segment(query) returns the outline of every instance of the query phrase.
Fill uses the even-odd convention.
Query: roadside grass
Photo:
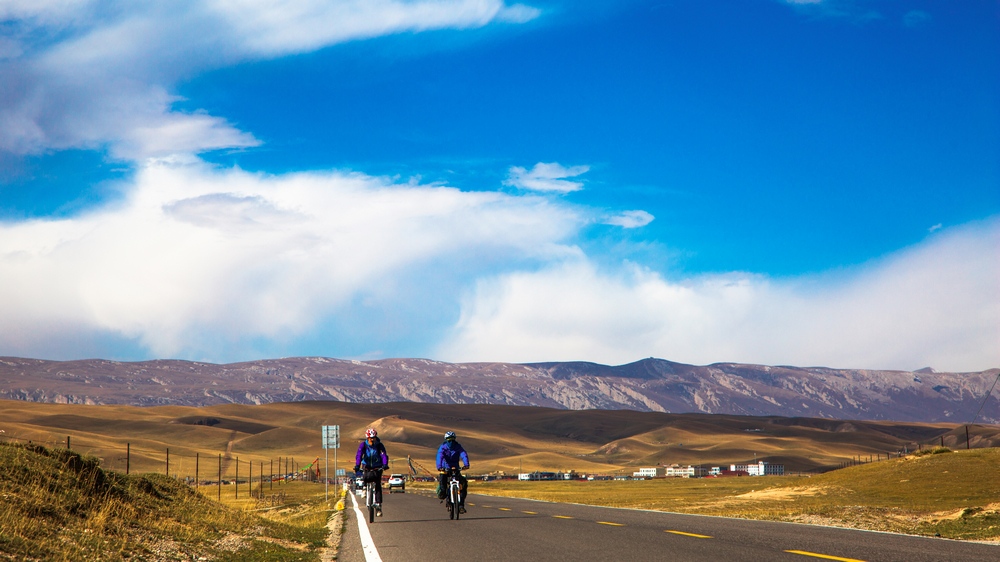
[[[219,504],[174,479],[157,474],[127,475],[102,470],[95,459],[62,449],[49,449],[36,445],[0,444],[0,560],[112,561],[193,559],[230,560],[318,560],[318,549],[325,545],[329,510],[320,493],[311,495],[303,488],[288,495],[292,500],[282,506],[261,512],[251,512]]]
[[[969,540],[1000,540],[1000,448],[953,451],[932,450],[924,454],[883,461],[837,470],[811,477],[758,477],[683,479],[658,479],[645,481],[475,482],[469,486],[473,493],[595,505],[828,525]],[[419,486],[433,489],[433,483]]]

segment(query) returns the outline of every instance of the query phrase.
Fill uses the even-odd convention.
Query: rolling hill
[[[62,447],[69,436],[74,450],[100,458],[105,469],[124,470],[126,447],[130,450],[132,471],[164,472],[168,448],[171,475],[194,475],[197,459],[214,474],[217,461],[265,462],[293,458],[297,467],[325,456],[319,439],[321,425],[340,425],[343,445],[338,452],[339,468],[352,467],[355,448],[367,427],[377,428],[397,471],[407,471],[406,457],[433,471],[436,451],[446,430],[455,430],[472,458],[475,473],[529,470],[567,470],[608,474],[656,464],[725,464],[761,460],[784,464],[791,471],[822,471],[854,458],[884,458],[899,451],[942,444],[956,448],[966,446],[965,425],[697,414],[675,414],[621,410],[575,410],[497,405],[449,405],[408,402],[366,404],[320,401],[252,405],[230,404],[202,407],[152,407],[67,405],[0,400],[0,429],[4,438]],[[975,448],[1000,446],[1000,427],[979,425],[970,427],[970,445]]]

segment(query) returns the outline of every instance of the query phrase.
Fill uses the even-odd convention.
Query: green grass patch
[[[100,469],[97,459],[83,457],[71,451],[28,445],[0,444],[0,555],[0,560],[117,561],[155,559],[270,560],[318,560],[318,549],[325,545],[329,508],[317,486],[312,486],[312,497],[304,487],[293,492],[281,506],[251,512],[218,503],[173,478],[154,474],[128,476]]]

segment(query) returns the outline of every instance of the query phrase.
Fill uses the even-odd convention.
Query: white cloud
[[[386,180],[352,173],[307,173],[272,176],[212,168],[192,159],[152,161],[139,173],[124,202],[76,218],[0,224],[0,354],[59,355],[80,347],[76,342],[106,335],[136,340],[156,357],[246,358],[251,349],[214,349],[212,341],[237,342],[255,338],[281,339],[301,335],[364,298],[389,307],[402,291],[381,288],[395,283],[407,285],[406,292],[435,302],[451,296],[428,297],[452,289],[435,286],[435,271],[474,276],[532,261],[544,263],[580,254],[565,242],[590,220],[572,207],[537,197],[461,191],[453,188],[394,184]]]
[[[870,2],[859,2],[855,0],[777,0],[805,13],[827,17],[847,18],[859,22],[863,22],[882,19],[882,15],[878,11],[867,8]]]
[[[610,225],[620,226],[624,228],[638,228],[647,225],[655,219],[652,214],[642,210],[633,210],[629,211],[625,211],[616,215],[610,215],[606,217],[603,222]]]
[[[0,7],[0,21],[5,21],[5,35],[0,45],[0,109],[0,150],[33,155],[52,149],[110,147],[116,157],[131,159],[188,151],[197,152],[220,148],[253,146],[259,141],[216,116],[174,111],[173,85],[200,72],[247,60],[256,60],[306,52],[348,41],[408,31],[481,27],[493,21],[522,22],[537,17],[539,11],[520,5],[507,6],[502,0],[282,0],[169,0],[108,4],[94,0],[32,1],[5,2]]]
[[[983,370],[1000,363],[1000,258],[1000,219],[943,231],[923,243],[846,273],[836,272],[804,279],[772,279],[762,276],[736,273],[704,277],[675,282],[633,265],[618,273],[600,270],[587,259],[573,260],[540,271],[505,274],[481,282],[464,303],[462,317],[437,355],[445,360],[516,361],[588,360],[616,365],[650,356],[698,364],[726,361],[841,367],[914,369],[929,365],[939,370]]]
[[[575,166],[566,168],[557,163],[546,163],[538,162],[530,171],[522,167],[512,166],[509,170],[508,179],[504,181],[504,185],[512,186],[527,190],[546,192],[569,193],[583,188],[582,182],[575,182],[564,179],[581,175],[589,170],[589,166]]]
[[[497,20],[512,23],[525,23],[537,18],[541,13],[539,9],[520,4],[516,4],[509,7],[505,7],[501,9],[497,16]]]

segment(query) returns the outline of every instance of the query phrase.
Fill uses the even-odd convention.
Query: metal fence
[[[0,432],[0,442],[40,445],[49,448],[62,448],[76,452],[86,457],[96,458],[103,469],[123,473],[159,473],[183,481],[196,488],[215,487],[216,496],[221,500],[223,493],[235,499],[266,498],[265,493],[273,496],[277,485],[279,493],[282,484],[291,481],[323,482],[319,459],[306,463],[289,455],[263,459],[259,454],[250,459],[229,453],[223,454],[179,452],[176,447],[172,453],[168,447],[158,448],[146,445],[134,446],[127,442],[124,447],[104,443],[94,444],[68,436],[63,440],[25,438]],[[210,498],[213,490],[202,490]]]

